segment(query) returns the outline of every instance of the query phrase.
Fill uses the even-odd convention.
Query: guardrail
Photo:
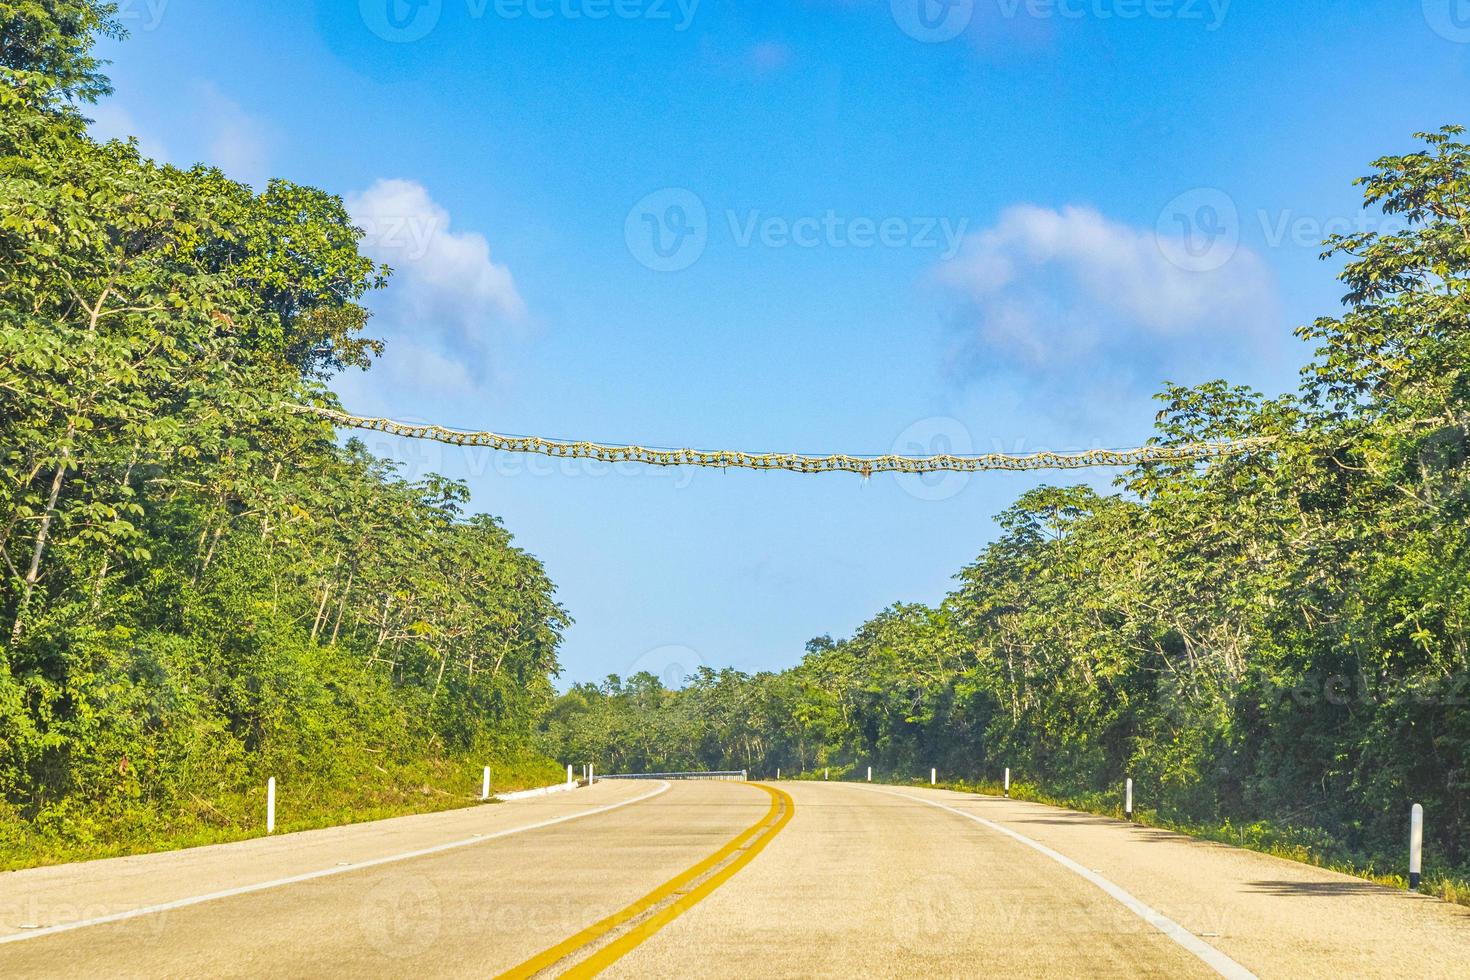
[[[732,771],[686,772],[599,774],[594,778],[598,781],[616,779],[709,780],[744,781],[748,779],[747,770]]]

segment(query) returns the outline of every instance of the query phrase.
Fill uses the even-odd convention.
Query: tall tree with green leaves
[[[341,369],[367,369],[383,345],[367,336],[366,294],[386,285],[388,271],[360,254],[361,235],[336,195],[274,179],[259,192],[206,165],[183,169],[143,159],[133,141],[98,142],[85,135],[81,110],[109,88],[91,44],[118,32],[111,3],[0,3],[0,808],[0,861],[15,840],[85,843],[183,819],[230,824],[262,769],[331,793],[375,778],[393,783],[474,752],[523,750],[551,698],[561,634],[568,620],[541,565],[493,517],[466,514],[467,488],[437,475],[410,481],[300,406],[336,403],[322,383]]]

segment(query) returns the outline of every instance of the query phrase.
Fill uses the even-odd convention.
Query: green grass
[[[438,758],[336,777],[304,776],[277,780],[276,834],[478,805],[482,764],[492,767],[492,794],[558,783],[565,771],[549,759],[527,752],[503,752],[489,758]],[[259,837],[265,834],[265,780],[261,778],[256,786],[202,797],[191,793],[168,809],[137,804],[102,818],[54,818],[39,826],[0,811],[0,871],[192,847]]]

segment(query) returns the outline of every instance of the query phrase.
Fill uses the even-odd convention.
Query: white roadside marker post
[[[595,782],[595,764],[588,763],[588,783],[590,787]]]
[[[1009,798],[1009,794],[1011,778],[1011,772],[1008,766],[1004,771],[1004,777],[1003,790],[1005,798]]]
[[[937,781],[937,768],[931,768],[931,786],[936,785]]]
[[[872,781],[872,767],[868,765],[867,770],[867,781],[870,782]]]
[[[268,778],[267,789],[267,804],[266,831],[268,835],[273,834],[275,826],[276,780],[273,776]]]
[[[490,767],[486,765],[483,769],[482,777],[481,800],[488,800],[490,793]]]
[[[1133,818],[1133,782],[1131,778],[1125,779],[1125,818],[1131,821]]]
[[[1409,890],[1417,891],[1421,882],[1422,858],[1423,819],[1423,805],[1415,803],[1411,809],[1410,848],[1409,865]]]
[[[567,764],[566,769],[566,782],[569,787],[573,785],[574,781],[573,772],[573,764]]]
[[[779,781],[781,777],[781,771],[780,767],[777,767],[776,772],[776,780]]]

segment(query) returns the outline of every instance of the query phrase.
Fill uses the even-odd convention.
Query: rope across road
[[[974,455],[937,454],[928,456],[831,454],[827,455],[666,448],[505,435],[489,431],[464,431],[431,424],[415,424],[377,417],[360,416],[320,406],[291,405],[292,412],[317,415],[343,427],[382,432],[408,438],[425,439],[453,445],[486,447],[502,451],[615,463],[635,463],[656,466],[693,466],[723,469],[777,470],[802,473],[849,472],[869,476],[876,473],[919,474],[937,472],[1064,470],[1098,467],[1125,467],[1154,463],[1178,463],[1222,458],[1267,448],[1274,441],[1269,436],[1121,449],[1096,449],[1079,452],[993,453]]]

